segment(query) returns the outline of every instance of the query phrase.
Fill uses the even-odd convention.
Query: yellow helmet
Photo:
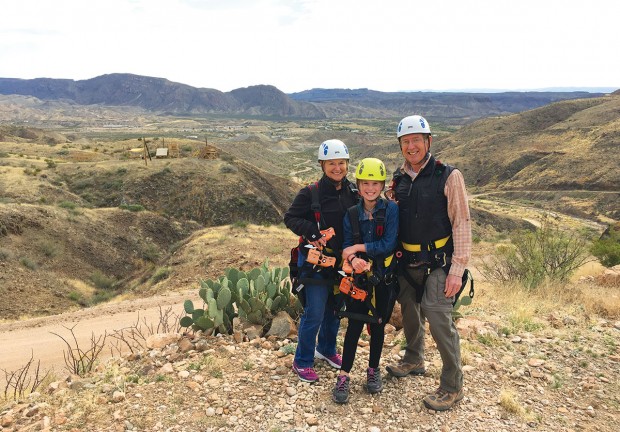
[[[376,158],[366,158],[361,160],[357,167],[355,172],[355,176],[356,180],[363,180],[386,181],[386,171],[384,163],[380,160]]]

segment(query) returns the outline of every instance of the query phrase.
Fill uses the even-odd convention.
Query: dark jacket
[[[398,184],[395,189],[396,199],[399,204],[399,240],[406,243],[425,245],[452,235],[452,227],[447,210],[447,199],[444,192],[446,181],[453,168],[437,161],[431,156],[430,160],[420,173],[412,180],[409,175],[401,171],[397,171],[394,177]],[[452,237],[444,249],[447,255],[451,256],[453,249]]]
[[[366,253],[375,263],[375,270],[381,275],[385,274],[384,260],[392,254],[397,246],[397,242],[399,211],[397,204],[391,201],[381,200],[380,199],[373,210],[373,218],[371,221],[363,210],[363,203],[361,202],[356,205],[359,222],[361,241],[366,245]],[[343,249],[354,244],[354,237],[353,226],[350,219],[350,215],[348,212],[344,219],[344,237]],[[377,212],[381,209],[385,209],[384,232],[380,238],[376,231]]]
[[[330,179],[324,175],[318,182],[319,200],[321,208],[320,215],[320,231],[332,227],[336,234],[333,239],[329,241],[328,245],[336,254],[340,254],[344,237],[343,226],[343,219],[347,209],[357,203],[358,195],[354,185],[345,178],[342,182],[341,190],[337,190]],[[312,241],[318,240],[320,235],[314,213],[311,208],[312,200],[312,193],[308,185],[300,190],[290,207],[284,215],[284,223],[291,231],[307,240]]]

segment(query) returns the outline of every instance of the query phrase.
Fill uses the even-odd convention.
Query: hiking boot
[[[338,375],[337,379],[336,384],[332,391],[332,395],[333,401],[340,404],[344,404],[348,402],[349,398],[349,388],[350,380],[349,376],[345,375]]]
[[[322,359],[320,360],[325,360],[330,366],[336,369],[340,369],[341,367],[342,361],[342,357],[338,354],[337,353],[331,356],[325,356],[316,350],[315,351],[315,358]]]
[[[401,362],[394,364],[386,366],[386,369],[389,374],[396,377],[404,377],[410,374],[417,375],[424,375],[425,373],[424,361],[414,364],[405,362]]]
[[[461,388],[458,392],[452,393],[448,392],[440,387],[436,392],[427,396],[423,399],[424,405],[429,409],[437,411],[445,411],[451,408],[464,397],[463,391]]]
[[[312,367],[304,368],[300,368],[294,361],[292,367],[293,371],[297,374],[300,380],[306,382],[311,383],[315,382],[319,380],[319,378],[315,371]]]
[[[380,393],[383,389],[383,385],[379,368],[367,368],[367,379],[366,390],[371,394]]]

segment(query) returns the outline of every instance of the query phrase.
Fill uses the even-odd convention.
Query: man
[[[424,353],[425,319],[429,322],[431,334],[436,343],[443,362],[439,389],[422,400],[426,407],[438,411],[447,410],[463,398],[463,377],[462,373],[459,336],[451,315],[454,297],[462,287],[462,277],[471,253],[471,229],[470,216],[463,176],[460,171],[436,160],[430,153],[432,138],[429,123],[419,114],[403,118],[398,126],[397,137],[405,160],[400,169],[395,172],[392,184],[386,195],[399,203],[399,277],[400,291],[398,300],[401,305],[403,324],[407,344],[404,357],[399,363],[386,366],[387,371],[393,376],[421,375],[425,374]]]

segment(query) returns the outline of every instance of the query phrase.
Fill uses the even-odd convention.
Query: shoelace
[[[368,369],[368,378],[367,376],[368,381],[373,383],[377,382],[377,376],[375,372],[375,369],[371,368],[372,369]]]
[[[438,389],[435,393],[439,399],[443,398],[444,396],[448,394],[449,393],[445,390],[441,388],[438,388]]]
[[[346,376],[339,376],[337,381],[337,385],[336,386],[339,391],[342,391],[346,389]]]

